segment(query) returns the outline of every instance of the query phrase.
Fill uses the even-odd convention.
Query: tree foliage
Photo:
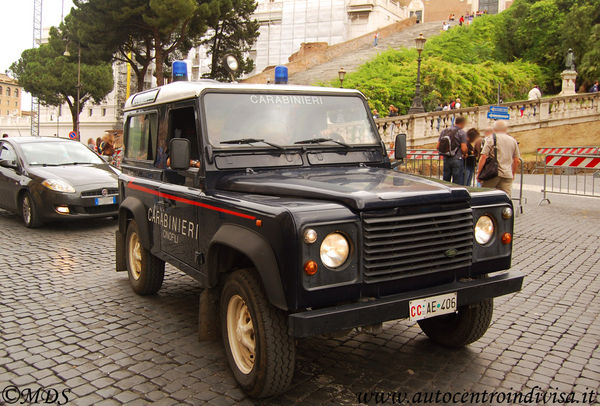
[[[136,74],[139,91],[143,87],[144,77],[153,59],[156,67],[155,76],[159,86],[165,83],[165,74],[173,54],[185,53],[199,42],[207,27],[206,21],[218,8],[219,0],[74,0],[75,5],[65,23],[72,40],[79,42],[96,51],[96,55],[106,60],[113,58],[129,63]]]
[[[254,69],[254,63],[252,59],[246,56],[259,35],[259,22],[251,17],[257,6],[256,0],[223,0],[220,13],[213,14],[207,22],[210,29],[210,34],[202,43],[208,46],[208,52],[211,56],[211,72],[205,76],[219,80],[230,80],[230,75],[221,62],[226,53],[232,53],[238,60],[240,64],[239,69],[235,74],[236,78],[250,72]]]
[[[99,103],[113,88],[113,74],[111,65],[107,63],[90,63],[88,57],[82,49],[81,82],[79,102],[79,111],[77,111],[77,97],[78,57],[76,49],[70,48],[71,57],[63,55],[68,45],[58,30],[54,27],[50,31],[49,43],[44,44],[37,48],[25,50],[18,61],[11,65],[10,70],[24,90],[39,98],[40,102],[46,105],[57,106],[67,102],[70,109],[74,125],[76,125],[80,113],[87,102]]]
[[[428,40],[423,53],[422,76],[422,90],[426,108],[432,111],[438,103],[460,97],[464,106],[495,103],[498,82],[502,88],[502,96],[505,101],[524,98],[535,83],[547,94],[559,93],[561,83],[560,74],[565,68],[565,57],[569,48],[574,49],[580,84],[587,88],[592,82],[600,77],[600,0],[515,0],[512,6],[503,13],[476,18],[470,26],[454,27],[449,31]],[[417,53],[413,50],[387,50],[354,72],[347,74],[343,85],[358,88],[369,97],[371,105],[381,113],[386,114],[389,104],[394,104],[404,113],[410,106],[415,90]],[[334,81],[328,85],[339,86],[339,81]]]

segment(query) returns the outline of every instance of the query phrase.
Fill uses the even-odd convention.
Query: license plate
[[[116,197],[114,196],[112,197],[106,197],[96,198],[95,201],[95,205],[111,205],[116,203]]]
[[[452,293],[413,300],[409,302],[409,318],[411,321],[415,321],[446,314],[457,312],[457,296],[456,291]]]

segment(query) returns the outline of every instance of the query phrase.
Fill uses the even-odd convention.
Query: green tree
[[[135,90],[139,91],[143,90],[145,77],[154,58],[153,49],[153,39],[150,31],[146,29],[143,20],[143,14],[148,4],[148,0],[73,0],[74,6],[65,20],[63,30],[72,42],[79,44],[97,59],[108,62],[117,61],[128,63],[135,74],[137,86]]]
[[[88,63],[82,51],[80,92],[79,97],[79,110],[77,110],[77,85],[78,71],[77,52],[73,52],[71,57],[64,56],[67,43],[57,29],[53,27],[50,32],[50,39],[48,44],[44,44],[37,48],[28,49],[23,52],[19,60],[13,63],[10,68],[11,73],[15,76],[24,90],[36,97],[45,105],[56,106],[67,103],[71,113],[75,131],[78,126],[80,113],[87,102],[99,103],[113,88],[113,73],[110,63]]]
[[[250,72],[254,69],[254,63],[252,59],[245,56],[257,39],[259,34],[259,22],[251,17],[258,4],[253,0],[223,0],[219,7],[220,13],[215,13],[208,19],[209,35],[202,43],[208,45],[208,52],[211,56],[211,72],[204,76],[219,80],[230,80],[230,75],[220,60],[228,53],[232,53],[239,61],[239,69],[235,74],[235,78]]]
[[[170,62],[171,54],[179,51],[185,53],[199,42],[206,29],[206,20],[218,8],[219,0],[74,0],[75,6],[66,20],[67,27],[72,39],[91,49],[98,50],[97,55],[104,55],[103,59],[107,60],[106,55],[129,63],[137,76],[138,89],[142,88],[145,75],[153,59],[156,67],[155,75],[159,86],[165,83],[165,72]]]

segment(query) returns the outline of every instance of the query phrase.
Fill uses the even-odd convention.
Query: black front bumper
[[[518,272],[506,272],[489,278],[464,280],[419,290],[390,296],[365,302],[361,302],[290,314],[288,318],[290,334],[296,337],[308,337],[356,327],[371,325],[387,321],[409,317],[409,302],[416,299],[456,292],[459,306],[475,303],[487,298],[496,297],[515,292],[520,291],[523,283],[524,275]]]
[[[114,216],[118,215],[119,199],[119,195],[111,195],[107,197],[115,197],[116,204],[100,205],[95,205],[95,197],[82,197],[81,192],[73,193],[63,193],[42,189],[38,193],[33,195],[36,202],[36,206],[42,219],[48,221],[65,220],[81,218],[97,218]],[[69,209],[69,214],[61,214],[56,211],[56,206],[67,206]]]

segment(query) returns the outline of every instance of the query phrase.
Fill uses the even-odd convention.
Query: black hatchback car
[[[21,214],[25,225],[29,227],[38,227],[46,221],[92,217],[105,217],[117,215],[119,202],[118,191],[118,178],[119,170],[110,166],[101,158],[81,143],[65,139],[44,137],[14,137],[0,140],[0,208]]]

